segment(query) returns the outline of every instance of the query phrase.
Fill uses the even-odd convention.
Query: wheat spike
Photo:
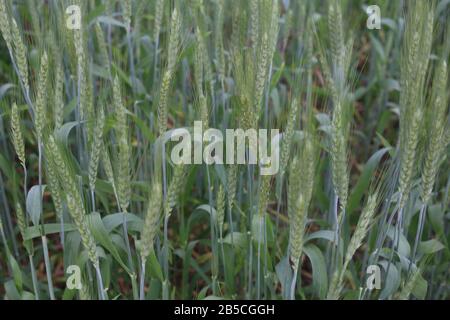
[[[32,256],[34,251],[33,244],[32,240],[25,240],[26,230],[27,226],[25,218],[25,215],[20,204],[16,202],[16,214],[17,222],[24,246],[29,256]]]
[[[402,90],[400,98],[400,164],[399,187],[400,200],[399,207],[403,208],[407,201],[415,172],[416,152],[423,113],[424,85],[429,58],[431,51],[431,40],[428,34],[432,34],[434,21],[432,6],[428,2],[418,1],[413,1],[407,17],[403,47],[401,71],[401,80]]]
[[[46,111],[47,107],[46,100],[47,89],[48,69],[48,61],[47,54],[45,51],[42,56],[40,64],[39,79],[37,90],[36,102],[35,105],[35,125],[37,133],[38,138],[42,139],[43,131],[46,125]]]
[[[303,240],[308,210],[312,195],[314,184],[316,149],[317,147],[312,134],[305,135],[300,155],[297,155],[293,160],[289,172],[288,199],[288,213],[290,221],[289,240],[289,256],[295,272],[298,268],[303,248]]]
[[[177,60],[181,45],[181,39],[180,35],[181,31],[181,17],[176,7],[172,13],[170,28],[169,40],[168,51],[168,63],[167,68],[170,73],[174,73]]]
[[[259,33],[259,11],[258,0],[250,0],[249,4],[250,14],[250,19],[251,23],[250,28],[250,37],[253,48],[257,48],[256,47],[258,43]]]
[[[265,213],[266,213],[267,205],[269,200],[270,192],[271,180],[271,176],[265,175],[260,177],[262,178],[261,179],[259,187],[258,196],[258,213],[259,217],[264,217]]]
[[[152,183],[151,190],[150,199],[148,203],[147,211],[145,216],[143,229],[141,234],[140,245],[140,252],[141,258],[144,262],[150,253],[153,249],[153,240],[157,233],[159,226],[161,210],[162,202],[162,191],[161,184],[157,179]]]
[[[8,50],[12,51],[12,45],[11,47],[12,39],[11,30],[7,11],[6,4],[5,0],[0,0],[0,31],[2,34],[8,49]]]
[[[341,291],[343,279],[346,270],[349,264],[357,249],[361,246],[363,241],[367,234],[371,224],[373,223],[377,205],[378,203],[378,193],[376,192],[369,196],[368,200],[358,221],[358,223],[346,251],[344,263],[341,269],[335,271],[331,282],[327,297],[327,299],[334,300],[338,299]]]
[[[430,198],[437,173],[439,168],[441,156],[446,146],[445,138],[446,124],[447,99],[447,64],[443,59],[438,66],[433,84],[433,96],[430,108],[430,124],[431,126],[428,132],[424,164],[423,165],[421,181],[422,181],[422,188],[421,197],[423,202],[427,203]]]
[[[20,78],[27,92],[29,92],[28,68],[27,55],[27,50],[23,41],[22,36],[16,21],[13,17],[11,20],[11,29],[13,45],[14,45],[14,50],[17,66],[20,74]]]
[[[259,114],[261,104],[265,85],[269,59],[271,55],[270,41],[266,32],[263,36],[261,44],[261,53],[258,60],[256,77],[254,89],[255,88],[253,100],[254,101],[253,106],[253,110],[255,114]]]
[[[347,203],[349,178],[348,176],[347,159],[347,140],[345,134],[346,128],[345,130],[346,123],[345,116],[342,104],[343,103],[337,102],[333,111],[332,126],[332,143],[331,148],[332,176],[334,189],[339,199],[341,210],[345,209]]]
[[[337,0],[331,0],[328,10],[328,31],[329,39],[331,46],[331,50],[333,61],[335,62],[337,69],[343,71],[345,50],[344,45],[345,42],[343,29],[342,14],[340,5]]]
[[[233,206],[234,201],[236,194],[237,186],[237,182],[238,166],[236,165],[232,165],[228,167],[227,174],[227,199],[229,210],[231,210]]]
[[[25,167],[26,164],[25,159],[25,147],[22,130],[21,125],[21,120],[19,111],[15,102],[13,104],[11,111],[11,135],[14,148],[22,166]]]
[[[219,0],[217,3],[216,11],[215,32],[215,36],[214,40],[215,44],[214,46],[215,50],[215,55],[217,70],[220,81],[224,80],[225,72],[225,59],[224,55],[223,36],[223,9],[224,5],[223,0]]]
[[[216,203],[217,217],[217,221],[219,228],[220,235],[222,235],[223,231],[223,227],[225,214],[225,192],[223,187],[220,183],[217,193]]]
[[[173,209],[178,202],[180,194],[182,190],[185,181],[187,170],[184,165],[177,165],[174,169],[174,173],[168,189],[167,196],[165,202],[165,215],[170,215]]]
[[[128,27],[126,28],[130,28],[131,24],[132,9],[132,5],[131,0],[123,0],[121,1],[123,12],[123,17],[125,24]]]
[[[158,132],[161,137],[167,129],[167,119],[168,115],[167,104],[168,95],[170,87],[172,76],[170,72],[166,71],[164,74],[160,89],[158,107]]]
[[[63,198],[64,196],[59,182],[58,179],[57,173],[54,167],[47,160],[46,174],[47,172],[47,180],[51,195],[52,195],[52,199],[55,207],[58,218],[61,218],[63,214]]]
[[[280,172],[283,174],[287,166],[289,160],[292,140],[294,133],[295,125],[297,117],[298,109],[298,100],[294,98],[290,105],[288,117],[286,126],[285,131],[283,135],[283,143],[281,148],[280,157],[281,158],[280,163]]]
[[[60,149],[52,135],[49,135],[44,143],[45,153],[49,159],[49,165],[53,167],[58,174],[59,181],[65,192],[65,198],[69,211],[74,222],[81,237],[82,242],[87,251],[90,260],[95,267],[99,265],[96,248],[96,244],[88,225],[87,219],[86,219],[83,201],[79,192],[79,189],[61,153]]]
[[[89,185],[91,190],[95,190],[95,184],[97,176],[98,165],[100,157],[100,153],[102,149],[103,139],[103,130],[105,122],[105,118],[104,113],[102,107],[99,112],[97,123],[94,130],[94,139],[92,145],[90,157],[89,162],[89,170],[88,174],[89,178]]]
[[[131,193],[131,184],[130,186],[131,174],[130,165],[131,149],[129,143],[127,117],[127,112],[123,104],[120,89],[120,84],[117,75],[114,80],[113,89],[114,104],[117,126],[116,137],[117,135],[119,149],[117,181],[117,189],[121,211],[126,212],[129,205]]]
[[[111,74],[109,57],[108,52],[107,46],[102,29],[99,22],[98,21],[95,25],[95,32],[98,45],[100,53],[101,64],[105,67],[108,74]]]
[[[58,59],[56,64],[55,77],[55,87],[54,110],[54,122],[55,129],[59,129],[62,125],[64,121],[64,107],[63,96],[64,76],[64,72],[60,60]]]
[[[165,1],[163,0],[156,0],[155,10],[154,21],[154,36],[153,34],[154,39],[158,39],[160,33],[163,15],[164,5]]]

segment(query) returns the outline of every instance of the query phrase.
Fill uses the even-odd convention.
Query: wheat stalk
[[[88,253],[89,259],[97,271],[98,280],[100,288],[100,297],[105,300],[105,294],[101,277],[99,261],[97,254],[96,244],[90,229],[86,218],[84,204],[74,178],[64,159],[60,149],[52,135],[49,135],[44,142],[44,146],[49,163],[57,173],[60,184],[64,189],[65,198],[70,214],[81,237],[82,242]]]
[[[377,205],[378,203],[378,193],[376,192],[369,196],[367,202],[359,219],[355,230],[347,248],[342,268],[335,271],[332,278],[327,297],[327,299],[337,300],[339,297],[342,287],[343,278],[349,264],[357,249],[361,246],[363,241],[367,234],[371,224],[373,223]]]

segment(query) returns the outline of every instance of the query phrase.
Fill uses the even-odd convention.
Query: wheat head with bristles
[[[57,173],[60,184],[64,189],[65,198],[70,214],[81,237],[82,242],[88,253],[89,258],[93,265],[98,267],[99,263],[96,248],[96,243],[90,229],[86,218],[84,204],[80,194],[79,189],[62,155],[60,148],[57,144],[53,136],[50,134],[44,142],[45,153],[49,159],[49,165],[53,167]]]
[[[228,167],[227,174],[227,201],[229,210],[232,210],[234,202],[235,196],[236,196],[237,184],[238,166],[236,165],[232,165]]]
[[[46,103],[47,86],[48,72],[48,67],[49,69],[47,54],[48,53],[44,52],[41,58],[39,76],[39,81],[37,85],[37,89],[35,107],[35,126],[38,138],[42,140],[43,131],[46,125],[47,104]]]
[[[56,215],[61,219],[63,216],[63,210],[64,195],[61,188],[55,168],[47,160],[46,167],[46,174],[48,185],[53,202],[56,211]]]
[[[151,188],[150,199],[148,203],[147,211],[145,215],[143,227],[140,240],[139,247],[142,262],[145,261],[153,249],[153,242],[158,230],[160,222],[161,213],[163,197],[161,183],[156,179],[152,182]]]
[[[166,199],[165,198],[164,211],[165,215],[171,215],[173,209],[179,201],[179,197],[184,185],[187,172],[187,169],[185,165],[181,164],[174,167],[174,173],[168,189]]]
[[[123,16],[124,22],[128,29],[129,27],[130,29],[131,23],[132,9],[132,5],[131,0],[121,0],[121,4],[123,12]]]
[[[167,128],[168,108],[168,98],[170,86],[175,72],[175,68],[179,53],[181,45],[180,33],[181,25],[181,18],[179,13],[176,7],[172,13],[170,28],[169,40],[168,49],[168,56],[167,67],[164,73],[159,92],[158,111],[158,132],[160,136],[163,135]]]
[[[26,240],[26,230],[28,226],[27,226],[25,218],[25,215],[20,204],[16,202],[16,214],[17,222],[22,239],[23,244],[29,256],[32,256],[34,253],[34,249],[32,239]]]
[[[339,298],[342,287],[343,278],[346,270],[356,251],[362,244],[363,241],[366,236],[371,225],[373,223],[375,214],[379,199],[378,198],[378,192],[374,192],[374,193],[370,195],[359,219],[355,230],[347,248],[342,268],[335,271],[333,275],[329,290],[327,295],[327,299],[335,300]]]
[[[25,154],[25,147],[23,135],[21,125],[21,120],[19,110],[16,103],[13,103],[11,110],[11,136],[14,148],[16,152],[17,156],[23,167],[25,167],[26,163]]]
[[[21,32],[15,19],[13,17],[11,20],[11,27],[12,39],[14,48],[14,52],[18,70],[20,74],[20,78],[24,86],[27,93],[29,92],[28,66],[27,55],[27,50],[22,37]]]
[[[217,220],[220,235],[222,238],[223,233],[223,229],[225,214],[225,192],[224,188],[222,184],[220,184],[217,193],[216,200]]]
[[[225,61],[223,41],[223,19],[224,1],[220,0],[217,2],[216,9],[215,34],[214,41],[216,67],[217,71],[219,80],[223,81],[225,74]]]
[[[338,101],[334,106],[332,121],[331,153],[332,179],[336,195],[338,196],[341,210],[345,209],[347,203],[349,179],[348,169],[347,148],[347,139],[345,134],[347,123],[346,125],[345,113],[342,102]]]
[[[89,162],[89,169],[88,173],[89,181],[90,190],[94,190],[97,177],[98,166],[102,148],[103,140],[103,132],[105,121],[105,117],[103,109],[101,107],[98,113],[98,118],[97,123],[94,130],[94,139],[92,144]]]
[[[8,50],[12,51],[12,37],[9,19],[5,0],[0,0],[0,31],[4,39],[7,46]]]
[[[160,33],[163,15],[164,3],[166,1],[162,0],[156,0],[155,8],[154,21],[154,29],[153,39],[156,41],[159,37],[159,33]]]
[[[424,85],[429,58],[431,51],[431,40],[429,36],[433,31],[434,18],[432,5],[426,2],[420,1],[413,1],[407,17],[402,55],[401,74],[401,82],[402,90],[400,98],[400,164],[399,187],[400,200],[399,207],[400,209],[404,207],[407,201],[413,178],[415,171],[416,151],[419,138],[419,134],[423,112],[423,95]]]
[[[123,212],[127,211],[130,203],[131,191],[131,187],[130,183],[131,179],[131,170],[130,166],[131,150],[129,142],[128,131],[127,110],[123,104],[119,80],[116,75],[113,82],[113,91],[114,107],[117,124],[116,134],[118,145],[117,177],[116,184],[117,182],[117,191],[119,200],[120,208]]]
[[[298,268],[303,248],[303,239],[304,235],[308,210],[312,195],[314,184],[315,168],[316,164],[315,160],[317,156],[317,145],[311,132],[304,137],[300,155],[296,155],[293,159],[289,171],[288,198],[288,213],[290,221],[289,240],[289,257],[295,273]]]
[[[299,102],[295,97],[290,104],[288,118],[285,130],[283,134],[283,143],[281,148],[280,157],[281,158],[280,163],[280,171],[283,175],[289,160],[291,148],[292,141],[294,133],[295,125],[297,119]]]
[[[434,184],[439,167],[441,156],[446,147],[445,134],[447,122],[447,118],[446,115],[448,107],[447,81],[448,77],[447,68],[447,64],[443,59],[438,65],[433,83],[433,95],[429,112],[430,116],[430,128],[428,133],[425,156],[422,171],[421,182],[422,180],[422,188],[421,197],[423,202],[427,203],[431,196]]]
[[[266,175],[262,175],[261,178],[259,186],[258,195],[258,216],[261,218],[265,216],[266,211],[270,195],[271,180],[271,176]]]
[[[109,57],[108,50],[103,31],[101,26],[99,22],[97,22],[94,27],[95,29],[95,33],[99,50],[100,54],[101,65],[105,67],[108,74],[109,75],[111,74]]]
[[[87,77],[86,68],[86,61],[87,63],[84,41],[83,24],[80,29],[74,30],[73,35],[73,43],[75,48],[75,52],[77,61],[77,80],[79,101],[79,110],[81,119],[86,119],[87,113],[87,103],[88,99],[86,95],[87,90],[87,86],[86,75]]]
[[[55,129],[59,129],[62,125],[64,121],[64,102],[63,98],[64,72],[61,61],[60,59],[57,59],[55,70],[55,79],[54,92],[55,92],[53,109],[54,115],[54,125]]]

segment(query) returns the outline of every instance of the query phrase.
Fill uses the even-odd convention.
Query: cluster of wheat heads
[[[0,294],[7,299],[448,299],[450,295],[449,252],[449,107],[450,7],[447,1],[378,1],[383,18],[380,29],[367,29],[364,1],[192,0],[64,0],[60,1],[0,0]],[[248,163],[255,150],[246,148],[244,163],[176,164],[171,159],[173,129],[184,128],[189,131],[200,119],[205,129],[278,129],[282,131],[278,173],[264,176],[261,165]]]

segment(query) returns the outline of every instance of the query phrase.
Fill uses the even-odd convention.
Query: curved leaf
[[[424,241],[420,242],[418,248],[418,252],[421,254],[432,254],[445,248],[445,247],[442,243],[435,239],[430,239],[432,240]]]
[[[121,213],[116,213],[108,215],[102,219],[104,225],[108,232],[110,232],[119,226],[122,225],[124,213],[120,212]],[[126,222],[127,220],[128,225],[127,225],[129,230],[131,229],[137,231],[142,231],[143,219],[134,214],[130,213],[126,213],[125,216]]]
[[[23,281],[22,276],[21,269],[18,264],[14,257],[10,254],[8,254],[9,261],[9,265],[10,264],[13,277],[16,288],[20,291],[22,291],[22,287]]]
[[[289,262],[289,258],[285,255],[275,267],[276,273],[282,287],[282,293],[284,298],[287,299],[289,296],[290,292],[290,288],[293,278],[293,272]]]
[[[390,148],[383,148],[374,153],[369,159],[365,165],[362,173],[359,178],[357,183],[353,189],[348,201],[348,212],[350,213],[360,206],[361,199],[367,190],[370,184],[371,179],[376,168],[385,154],[389,151]]]
[[[24,240],[30,240],[34,238],[37,238],[41,236],[41,230],[40,226],[32,226],[27,228],[26,228],[23,241]],[[48,224],[44,224],[44,231],[45,235],[53,234],[58,233],[61,231],[61,224],[57,223],[50,223]],[[76,229],[75,225],[71,224],[64,224],[64,229],[66,232],[76,230]]]
[[[391,263],[389,267],[389,262],[385,261],[382,261],[378,263],[384,268],[385,272],[388,271],[388,274],[386,275],[386,279],[383,285],[383,287],[379,297],[382,301],[383,300],[387,298],[397,291],[400,285],[401,277],[399,272],[395,264]]]
[[[304,241],[306,242],[305,243],[311,240],[318,239],[322,239],[327,240],[331,242],[334,242],[335,240],[335,231],[329,230],[322,230],[306,235]]]
[[[328,280],[327,269],[325,259],[322,253],[318,247],[313,244],[309,244],[303,247],[303,251],[309,259],[311,263],[313,275],[313,286],[314,290],[320,299],[324,299],[327,293],[328,289]]]
[[[152,250],[149,255],[148,260],[148,266],[150,271],[150,275],[154,278],[159,279],[162,283],[164,280],[162,269],[160,264],[155,254],[154,250]]]
[[[26,202],[26,210],[32,222],[35,226],[39,225],[39,221],[41,217],[42,208],[41,207],[42,201],[42,197],[44,193],[45,189],[46,186],[44,185],[43,184],[41,188],[40,187],[39,185],[34,185],[28,192]],[[40,189],[42,190],[42,194],[38,194]]]
[[[71,121],[73,122],[68,122],[64,124],[58,129],[55,132],[55,138],[61,143],[65,145],[69,144],[68,143],[68,137],[70,133],[71,130],[78,125],[79,125],[85,122],[86,121]]]
[[[104,225],[102,220],[100,214],[96,212],[94,212],[89,215],[87,215],[88,223],[91,231],[94,237],[104,248],[108,250],[120,265],[129,273],[131,272],[127,266],[123,261],[117,249],[114,245],[109,235],[107,230]]]
[[[7,83],[0,86],[0,100],[2,100],[2,99],[6,94],[8,90],[14,87],[15,87],[15,85],[11,83]]]

